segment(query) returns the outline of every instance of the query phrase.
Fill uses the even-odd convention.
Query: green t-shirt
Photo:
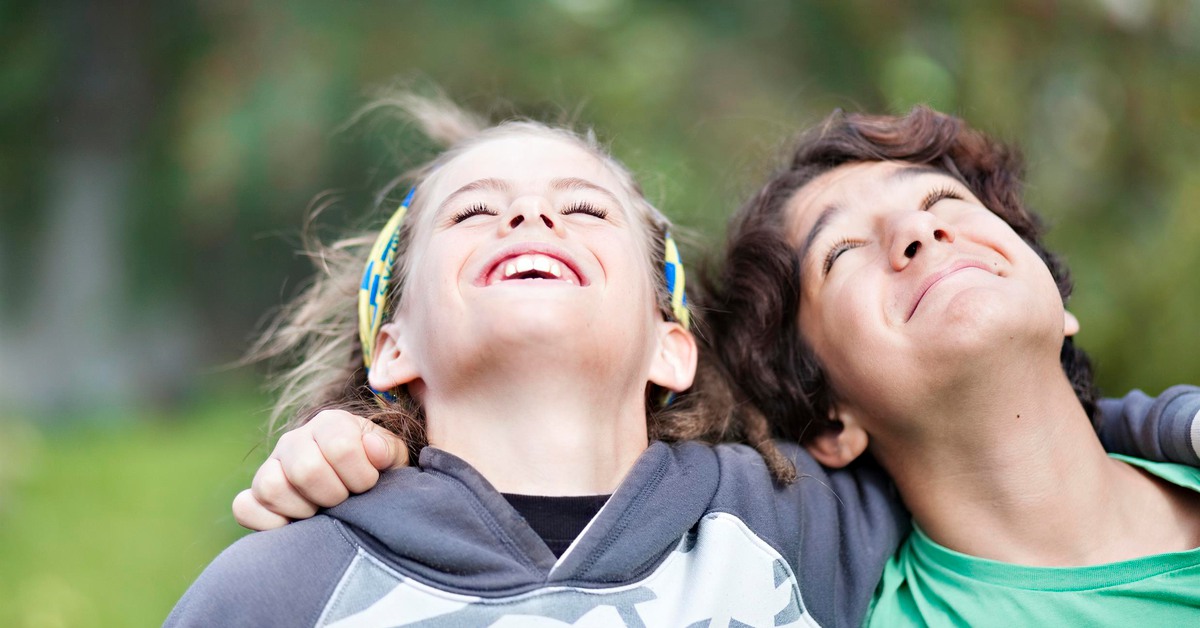
[[[950,626],[1200,626],[1200,548],[1096,566],[1059,568],[1022,566],[969,556],[940,546],[914,526],[912,534],[888,563],[867,616],[866,625],[884,627],[911,625]],[[1113,456],[1176,484],[1200,492],[1200,469],[1174,464],[1152,462],[1120,456]]]

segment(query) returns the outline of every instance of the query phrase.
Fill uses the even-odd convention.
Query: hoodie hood
[[[557,560],[529,525],[496,489],[466,461],[434,447],[423,448],[417,466],[384,473],[377,487],[324,512],[348,526],[364,545],[371,548],[386,563],[442,587],[462,591],[514,592],[555,584],[568,585],[579,583],[620,585],[641,577],[659,563],[702,516],[717,491],[719,476],[717,457],[712,448],[696,443],[653,443],[645,450],[611,498],[563,556]],[[629,533],[628,527],[636,523],[636,533]]]

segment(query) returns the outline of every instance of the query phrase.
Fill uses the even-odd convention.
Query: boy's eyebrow
[[[824,228],[840,210],[841,208],[835,205],[829,205],[823,211],[806,237],[799,250],[799,258],[803,266],[808,250]],[[889,175],[889,179],[898,180],[909,179],[924,175],[934,175],[951,176],[945,170],[928,164],[914,164],[895,170]]]
[[[808,255],[808,250],[824,228],[841,209],[838,205],[828,205],[822,212],[807,235],[799,250],[799,258],[802,268]]]
[[[610,190],[584,179],[573,177],[553,179],[550,184],[552,189],[563,191],[569,190],[580,189],[596,191],[605,195],[614,203],[620,206],[620,202]]]
[[[948,172],[940,168],[926,164],[914,164],[897,169],[890,174],[889,178],[895,180],[902,180],[914,178],[923,175],[931,174],[935,175],[950,176]]]

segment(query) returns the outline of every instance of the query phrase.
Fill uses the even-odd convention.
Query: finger
[[[391,432],[372,423],[362,437],[362,445],[370,462],[376,470],[384,470],[401,468],[409,465],[408,447],[403,439]]]
[[[284,472],[281,462],[275,458],[268,458],[258,470],[252,482],[251,490],[252,496],[258,503],[275,514],[295,520],[309,518],[317,512],[317,506],[305,498],[292,486]]]
[[[338,479],[349,492],[360,493],[369,489],[378,482],[379,472],[372,464],[365,449],[361,434],[362,427],[357,422],[362,420],[347,414],[352,419],[323,422],[312,426],[312,436],[322,455]],[[332,498],[337,496],[330,493],[327,497]]]
[[[323,507],[329,507],[339,504],[349,496],[348,488],[324,456],[318,444],[309,433],[309,438],[297,439],[289,448],[287,454],[278,458],[287,481],[305,500]]]
[[[232,508],[235,519],[240,525],[251,530],[260,531],[278,528],[290,523],[288,519],[269,510],[254,498],[250,489],[240,491],[233,501]]]

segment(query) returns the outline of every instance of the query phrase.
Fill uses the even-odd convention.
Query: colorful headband
[[[407,194],[401,204],[383,228],[373,246],[365,268],[359,290],[358,305],[359,333],[364,365],[369,372],[374,356],[374,343],[384,319],[388,314],[387,307],[388,289],[399,246],[400,229],[415,193],[415,186]],[[677,246],[668,231],[664,239],[664,263],[663,270],[668,290],[671,296],[671,311],[677,321],[686,328],[691,327],[685,291],[685,276]],[[396,399],[391,393],[372,389],[382,400],[389,401]]]
[[[690,314],[687,308],[687,302],[685,290],[685,274],[677,246],[670,232],[666,232],[664,238],[664,274],[668,290],[671,296],[671,309],[675,319],[686,329],[690,329]]]
[[[415,193],[415,186],[407,194],[399,207],[383,228],[373,246],[365,268],[359,291],[358,305],[359,333],[362,349],[364,366],[369,370],[373,360],[374,344],[383,320],[387,313],[387,292],[399,245],[400,228]]]

